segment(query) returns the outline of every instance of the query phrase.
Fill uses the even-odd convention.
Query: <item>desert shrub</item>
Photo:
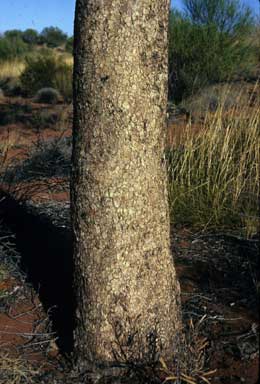
[[[56,71],[54,81],[55,87],[59,90],[62,95],[64,99],[64,100],[68,102],[72,100],[73,89],[72,88],[72,66],[64,62],[65,63],[61,62],[59,64],[59,69]]]
[[[256,56],[252,44],[249,43],[249,37],[254,27],[254,22],[249,10],[239,7],[239,2],[231,0],[218,0],[210,1],[192,0],[190,1],[185,1],[186,7],[186,13],[182,13],[175,10],[172,11],[170,16],[169,31],[170,42],[169,47],[169,92],[170,98],[177,102],[194,93],[203,86],[233,78],[239,75],[247,76],[255,65],[256,61]],[[204,9],[203,15],[192,13],[188,6],[190,2],[198,4]],[[232,13],[229,7],[222,9],[223,4],[232,3]],[[205,20],[201,20],[204,15]]]
[[[260,137],[259,126],[260,122],[259,109],[259,99],[251,97],[240,105],[239,101],[227,114],[223,106],[229,92],[227,88],[215,112],[206,114],[204,121],[199,132],[195,132],[193,125],[191,121],[182,132],[180,143],[174,146],[167,153],[169,177],[169,192],[172,222],[176,224],[189,225],[202,229],[225,229],[249,236],[256,233],[258,229],[258,207],[259,185],[259,157]]]
[[[0,61],[10,60],[11,59],[15,59],[24,55],[29,51],[29,46],[25,43],[24,42],[21,37],[5,37],[5,36],[0,38]]]
[[[60,138],[56,139],[53,139],[37,142],[26,160],[21,164],[19,164],[6,172],[5,177],[5,182],[17,182],[54,177],[69,177],[71,165],[71,157],[72,145],[71,138]]]
[[[11,96],[18,96],[22,95],[22,90],[21,85],[19,79],[12,77],[6,77],[8,78],[1,79],[0,83],[1,85],[2,90],[3,90],[5,95],[10,97]]]
[[[180,103],[178,107],[185,111],[194,118],[204,116],[207,112],[213,113],[217,111],[221,106],[223,113],[235,107],[239,107],[243,108],[244,104],[248,102],[248,96],[247,92],[241,93],[241,83],[237,85],[235,84],[218,84],[206,87],[200,90],[194,95],[184,100]],[[227,95],[225,90],[228,89]]]
[[[36,30],[32,29],[28,28],[30,29],[26,29],[22,34],[22,38],[25,43],[32,45],[34,45],[38,43],[39,34],[38,33]]]
[[[68,38],[65,46],[65,50],[69,53],[72,53],[73,51],[73,36],[72,36]]]
[[[52,55],[48,54],[44,56],[42,55],[31,57],[26,58],[26,65],[24,70],[20,77],[20,79],[23,91],[29,96],[35,95],[37,91],[43,88],[57,88],[62,95],[66,100],[68,97],[67,89],[72,82],[72,70],[70,66],[59,59]]]
[[[247,27],[252,25],[252,13],[249,7],[247,7],[239,0],[183,0],[184,5],[185,13],[189,18],[194,23],[198,25],[209,25],[214,24],[220,32],[234,32],[239,31],[240,33],[242,29],[247,29]]]
[[[56,124],[60,122],[61,118],[60,114],[59,113],[44,109],[44,110],[41,111],[37,111],[37,113],[32,114],[28,122],[28,119],[27,122],[28,124],[39,132],[44,129],[50,127],[53,129],[56,129]]]
[[[15,39],[20,38],[21,40],[23,33],[22,31],[17,29],[12,29],[14,30],[9,30],[5,31],[4,36],[5,37],[11,39]]]
[[[40,35],[40,38],[41,42],[47,44],[48,47],[57,47],[65,43],[66,43],[67,37],[67,36],[62,30],[57,27],[56,27],[50,26],[52,27],[47,27],[43,29]]]
[[[35,96],[34,100],[39,103],[54,104],[55,104],[61,99],[61,95],[60,94],[56,89],[52,88],[48,87],[50,88],[43,88],[38,91],[37,92]]]
[[[24,105],[18,102],[16,103],[10,103],[3,105],[0,111],[0,125],[4,125],[22,122],[23,123],[29,123],[30,121],[30,117],[29,117],[32,110],[31,106],[26,104]]]
[[[44,56],[40,55],[41,56],[32,56],[26,58],[26,66],[23,72],[20,77],[22,87],[26,94],[30,96],[34,95],[39,89],[46,87],[54,87],[54,75],[57,70],[57,62],[54,56],[48,55]]]

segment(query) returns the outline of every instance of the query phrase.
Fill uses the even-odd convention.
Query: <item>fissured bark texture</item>
[[[74,132],[72,186],[72,217],[74,237],[74,249],[76,313],[75,348],[79,366],[86,366],[88,362],[96,364],[133,361],[144,362],[158,357],[158,353],[171,358],[176,334],[180,327],[179,304],[179,288],[169,246],[169,223],[166,176],[163,154],[166,129],[167,77],[167,37],[169,0],[78,0],[76,7],[75,29],[74,108]]]

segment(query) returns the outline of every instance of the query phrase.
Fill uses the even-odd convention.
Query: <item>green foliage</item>
[[[183,0],[187,17],[195,24],[202,25],[209,25],[214,24],[220,32],[232,33],[237,32],[241,32],[241,28],[244,29],[251,28],[253,21],[252,13],[249,8],[245,6],[238,0]]]
[[[66,43],[67,38],[67,34],[65,34],[62,30],[57,27],[54,27],[50,26],[52,27],[47,27],[43,29],[40,35],[41,44],[42,43],[48,44],[46,45],[49,47],[57,47],[65,43]]]
[[[8,30],[4,33],[4,37],[5,37],[9,39],[22,39],[23,32],[20,30],[14,29],[12,30]]]
[[[22,39],[22,38],[18,36],[13,36],[11,33],[11,36],[6,32],[5,36],[0,38],[0,61],[4,61],[12,59],[15,59],[22,56],[28,52],[30,48],[29,47]]]
[[[216,0],[203,2],[200,0],[187,0],[185,3],[187,8],[185,14],[173,10],[170,15],[169,34],[170,38],[169,47],[169,97],[177,103],[194,92],[206,85],[227,80],[241,74],[247,75],[255,64],[255,53],[251,43],[249,43],[249,37],[254,26],[252,17],[248,9],[235,8],[236,1],[226,0]],[[196,13],[191,11],[191,3],[196,4],[200,12]],[[232,13],[229,8],[232,2]],[[211,10],[212,5],[215,4],[215,8]],[[219,9],[221,3],[223,8]]]
[[[59,64],[59,70],[56,71],[55,76],[54,83],[56,88],[59,90],[63,97],[65,101],[70,102],[72,99],[73,92],[72,71],[72,66],[68,64],[61,62]]]
[[[23,72],[20,77],[22,87],[25,93],[29,96],[33,96],[39,89],[47,87],[54,87],[54,76],[57,69],[57,63],[56,58],[50,55],[45,56],[27,57],[26,60],[26,66]]]
[[[37,44],[38,42],[39,35],[37,31],[33,29],[26,29],[22,34],[22,38],[24,42],[28,44],[33,45]]]
[[[61,98],[60,94],[57,90],[53,88],[47,87],[48,88],[43,88],[37,91],[35,98],[35,102],[36,101],[40,103],[52,104],[56,104],[60,99]]]
[[[31,57],[26,58],[26,65],[25,69],[21,75],[20,79],[23,91],[27,96],[31,96],[35,95],[38,90],[42,88],[49,88],[47,87],[56,88],[60,92],[65,99],[69,99],[69,90],[70,88],[72,93],[72,70],[71,66],[65,63],[60,59],[50,54],[42,55]]]
[[[73,36],[72,36],[68,38],[65,46],[65,49],[68,53],[72,53],[73,51]]]

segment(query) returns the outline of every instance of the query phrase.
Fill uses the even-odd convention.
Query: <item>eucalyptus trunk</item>
[[[74,238],[74,281],[76,308],[75,350],[79,366],[141,362],[145,363],[162,356],[171,358],[180,324],[179,288],[170,251],[169,222],[166,170],[163,156],[166,132],[167,80],[167,43],[169,0],[78,0],[76,5],[74,54],[75,58],[74,77],[74,114],[72,192],[72,218]]]

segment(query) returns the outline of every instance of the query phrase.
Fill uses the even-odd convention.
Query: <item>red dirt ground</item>
[[[231,296],[229,305],[227,299],[231,288],[227,288],[225,303],[216,298],[214,288],[208,292],[203,288],[201,278],[203,273],[208,273],[207,267],[198,260],[195,252],[193,260],[187,264],[184,253],[192,249],[194,238],[191,231],[180,229],[175,231],[174,238],[174,253],[176,257],[176,267],[181,286],[183,306],[189,310],[186,316],[201,316],[201,309],[207,315],[204,332],[209,342],[209,353],[210,357],[209,368],[217,370],[212,379],[212,383],[219,384],[237,384],[241,383],[254,384],[258,383],[259,369],[259,357],[256,351],[245,357],[239,351],[241,339],[253,337],[258,323],[257,311],[236,303]],[[0,282],[0,292],[8,292],[12,299],[7,307],[6,311],[0,313],[0,346],[12,354],[22,353],[30,360],[40,360],[49,363],[49,359],[53,359],[54,368],[58,357],[57,345],[51,341],[47,350],[35,352],[33,343],[35,338],[34,334],[46,333],[45,325],[46,315],[43,310],[36,293],[21,287],[24,283],[10,276]],[[8,165],[15,158],[21,160],[27,156],[34,141],[38,140],[39,133],[23,124],[13,124],[5,126],[0,126],[0,145],[4,146],[8,140],[11,146],[6,154],[2,153]],[[32,200],[37,201],[51,200],[56,201],[69,201],[69,191],[59,191],[53,192],[40,190],[32,195]],[[185,118],[181,118],[177,125],[173,123],[169,126],[168,143],[176,142],[176,132],[180,131],[186,123]],[[61,132],[52,128],[41,129],[41,139],[47,139],[61,136]],[[33,104],[28,101],[19,101],[23,103],[29,103],[34,111],[47,106]],[[68,126],[62,133],[65,137],[71,135],[71,130]],[[197,296],[198,300],[192,308],[189,300]],[[221,271],[219,275],[212,274],[211,278],[221,281]],[[8,99],[4,103],[14,103],[18,100]],[[6,185],[1,185],[1,189],[7,189]],[[201,248],[202,254],[205,247],[202,243]],[[195,131],[199,129],[199,125],[194,127]],[[60,180],[53,180],[54,185]],[[209,258],[212,250],[208,250]]]

